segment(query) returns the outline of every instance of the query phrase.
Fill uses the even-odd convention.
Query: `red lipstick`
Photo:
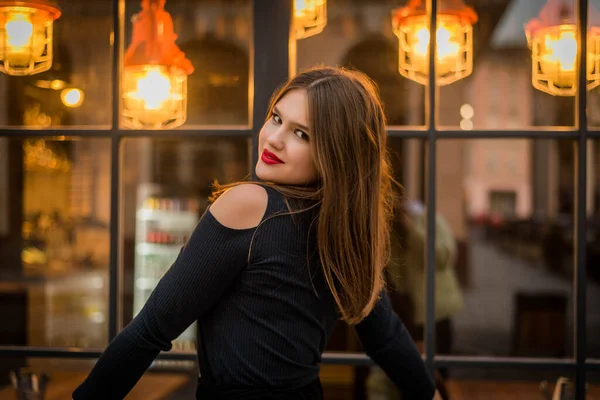
[[[266,149],[264,149],[262,154],[261,156],[261,160],[268,165],[283,164],[284,162],[280,159],[273,153],[269,151]]]

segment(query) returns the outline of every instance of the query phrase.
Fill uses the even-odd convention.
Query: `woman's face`
[[[261,180],[288,185],[300,185],[309,184],[317,180],[318,174],[312,155],[310,145],[311,135],[308,124],[308,103],[306,90],[295,89],[285,94],[275,105],[271,116],[262,127],[259,138],[258,155],[258,161],[256,167],[256,174]]]

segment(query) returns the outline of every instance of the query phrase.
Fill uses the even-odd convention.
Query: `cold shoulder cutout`
[[[241,184],[228,190],[219,197],[210,207],[210,212],[219,223],[228,228],[235,229],[248,229],[256,227],[262,220],[266,212],[268,203],[268,196],[265,188],[256,184]]]

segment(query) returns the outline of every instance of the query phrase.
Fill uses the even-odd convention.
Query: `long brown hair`
[[[383,270],[389,258],[389,242],[391,217],[393,212],[393,201],[392,180],[386,143],[386,124],[381,102],[375,84],[363,73],[342,68],[318,67],[297,74],[273,94],[270,104],[268,117],[276,103],[291,90],[305,90],[308,98],[308,109],[312,156],[319,173],[319,181],[309,186],[291,186],[265,183],[278,190],[289,199],[312,200],[318,206],[317,231],[318,250],[325,278],[340,311],[342,319],[351,324],[356,324],[366,317],[374,306],[384,285]],[[213,200],[231,186],[247,182],[240,182],[229,185],[217,186],[213,196]],[[291,210],[292,214],[305,210]]]

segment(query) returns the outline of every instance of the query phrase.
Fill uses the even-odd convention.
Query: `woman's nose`
[[[266,138],[267,143],[272,147],[276,149],[281,150],[284,146],[283,133],[284,135],[283,128],[284,127],[279,127],[278,129]]]

